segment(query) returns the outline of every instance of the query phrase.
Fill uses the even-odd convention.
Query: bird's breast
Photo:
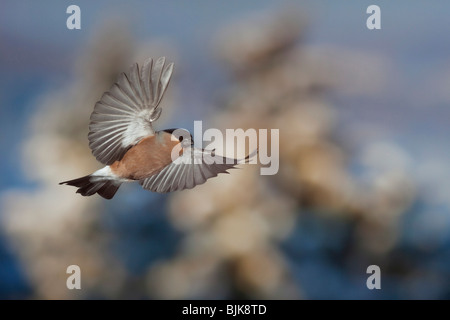
[[[137,144],[128,150],[120,161],[114,162],[111,166],[112,172],[122,178],[136,180],[144,179],[157,173],[172,162],[172,150],[180,144],[178,141],[173,141],[170,134],[166,134],[161,137],[154,135],[144,138]]]

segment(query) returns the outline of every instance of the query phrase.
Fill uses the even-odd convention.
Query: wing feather
[[[198,185],[205,183],[208,179],[216,176],[221,173],[228,173],[227,170],[234,168],[241,160],[220,157],[222,164],[216,163],[212,161],[204,161],[206,158],[213,159],[210,151],[194,148],[190,148],[183,151],[183,155],[164,168],[158,173],[146,179],[140,180],[141,187],[156,192],[163,193],[186,189],[190,189]],[[231,164],[227,164],[227,159]]]
[[[137,63],[133,64],[127,73],[122,73],[109,90],[102,95],[101,99],[97,102],[91,115],[89,129],[89,146],[97,160],[107,165],[121,159],[127,150],[143,138],[155,134],[151,124],[158,119],[161,112],[159,105],[168,86],[173,70],[173,63],[166,65],[166,61],[163,56],[154,62],[151,58],[147,59],[141,67]]]
[[[151,79],[151,75],[153,64],[153,60],[150,58],[145,62],[142,68],[141,75],[141,86],[143,86],[144,91],[146,98],[146,103],[149,103],[153,101],[153,94],[152,87],[150,79]]]

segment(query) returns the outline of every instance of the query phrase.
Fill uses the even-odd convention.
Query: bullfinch
[[[155,192],[163,193],[192,188],[205,182],[209,179],[223,173],[241,163],[247,162],[254,155],[256,151],[242,159],[227,158],[216,155],[214,150],[210,151],[204,149],[194,148],[191,134],[186,129],[169,129],[158,131],[153,130],[153,124],[159,117],[162,111],[160,104],[171,78],[173,70],[173,63],[166,64],[165,58],[161,57],[154,62],[151,58],[147,59],[141,67],[136,62],[127,73],[121,73],[118,79],[96,104],[90,118],[88,139],[90,148],[96,159],[106,166],[89,175],[59,183],[77,187],[77,192],[84,196],[90,196],[96,193],[107,199],[112,199],[122,183],[138,181],[143,188]]]

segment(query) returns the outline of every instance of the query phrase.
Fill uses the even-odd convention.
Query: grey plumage
[[[127,73],[122,73],[115,84],[101,98],[96,104],[90,119],[89,145],[97,160],[107,165],[121,159],[128,149],[145,137],[154,134],[151,123],[159,118],[161,111],[159,105],[169,83],[173,69],[173,62],[165,66],[165,58],[161,57],[154,64],[151,58],[145,61],[140,70],[138,64],[134,64]]]
[[[143,188],[156,192],[163,193],[186,189],[190,189],[196,186],[204,183],[210,178],[215,177],[221,173],[228,173],[227,170],[235,168],[236,165],[247,161],[251,154],[244,159],[239,160],[216,156],[210,151],[194,148],[188,148],[184,150],[183,155],[164,168],[158,173],[145,179],[139,181]]]

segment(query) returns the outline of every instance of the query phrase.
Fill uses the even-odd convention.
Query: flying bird
[[[155,61],[149,57],[140,68],[136,62],[127,73],[121,73],[118,79],[96,104],[90,118],[88,139],[90,148],[96,159],[106,166],[91,174],[77,179],[66,181],[59,183],[77,187],[77,192],[84,196],[90,196],[96,193],[106,199],[112,199],[122,183],[138,181],[144,189],[156,192],[163,193],[192,188],[205,182],[209,179],[223,173],[241,163],[247,162],[258,150],[242,159],[228,158],[217,156],[214,150],[194,148],[192,135],[185,129],[170,129],[155,131],[152,125],[160,116],[162,110],[160,104],[171,78],[174,64],[166,64],[165,58],[161,57]]]

